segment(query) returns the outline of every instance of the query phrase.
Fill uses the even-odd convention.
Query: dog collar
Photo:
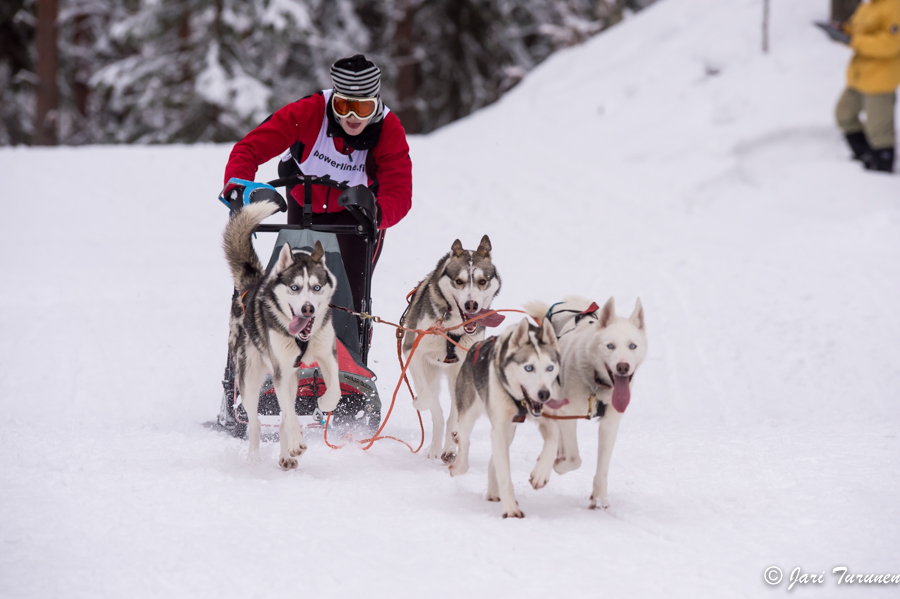
[[[525,421],[526,417],[530,412],[527,407],[526,400],[527,394],[525,394],[524,389],[522,393],[526,395],[523,399],[519,400],[513,397],[511,393],[510,395],[518,409],[518,413],[512,418],[512,423],[521,423]]]
[[[528,411],[525,405],[524,399],[520,400],[513,398],[513,400],[516,405],[518,409],[518,413],[512,418],[512,423],[521,423],[525,422]]]
[[[597,418],[598,419],[602,418],[605,414],[606,404],[602,402],[599,398],[595,398],[595,404],[594,402],[595,408],[594,413],[591,419]]]

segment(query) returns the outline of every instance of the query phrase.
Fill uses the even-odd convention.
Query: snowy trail
[[[839,588],[829,570],[840,563],[859,573],[900,573],[899,463],[900,313],[900,177],[868,174],[851,162],[831,119],[848,54],[808,24],[825,16],[820,2],[773,3],[772,54],[764,58],[758,50],[759,1],[665,0],[584,45],[553,56],[501,102],[439,132],[411,139],[415,181],[414,210],[389,236],[374,283],[375,312],[392,321],[403,311],[405,296],[458,236],[468,246],[488,232],[504,283],[499,308],[576,293],[602,301],[615,294],[619,313],[627,315],[640,295],[648,318],[650,353],[638,376],[611,464],[609,511],[586,509],[596,460],[596,429],[582,422],[578,430],[585,465],[536,492],[526,483],[541,443],[536,429],[522,426],[512,447],[512,475],[525,520],[501,521],[498,506],[484,501],[489,445],[486,420],[474,429],[471,472],[452,480],[443,467],[390,442],[335,453],[314,436],[297,472],[280,472],[274,444],[264,444],[259,463],[246,460],[246,443],[202,427],[219,409],[231,284],[220,246],[226,213],[214,198],[230,146],[0,149],[7,207],[0,225],[0,405],[5,417],[0,424],[0,597],[311,596],[319,597],[512,596],[763,597],[787,592],[764,584],[761,574],[770,565],[829,573],[823,586],[791,591],[811,596],[894,596],[898,587]],[[376,329],[372,358],[383,400],[388,400],[399,372],[391,329]],[[418,442],[416,416],[402,393],[387,432]],[[574,92],[591,100],[576,114],[562,104]],[[272,163],[257,178],[275,178]]]

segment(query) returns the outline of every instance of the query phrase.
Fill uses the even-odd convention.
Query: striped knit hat
[[[361,98],[378,96],[380,91],[380,78],[381,70],[360,53],[351,57],[340,59],[332,65],[331,70],[334,91],[347,96]]]

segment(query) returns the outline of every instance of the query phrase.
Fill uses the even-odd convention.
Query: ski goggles
[[[352,112],[357,118],[364,119],[370,118],[376,112],[378,105],[378,97],[353,98],[334,92],[332,98],[332,107],[335,114],[341,117],[348,117]]]

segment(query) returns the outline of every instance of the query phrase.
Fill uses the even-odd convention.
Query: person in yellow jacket
[[[893,172],[895,149],[894,115],[896,100],[896,89],[900,83],[900,0],[871,0],[859,5],[848,22],[843,24],[843,29],[850,37],[849,45],[854,51],[847,73],[847,86],[836,107],[837,121],[857,159],[861,160],[867,169]],[[860,111],[865,113],[865,123],[859,120]]]

